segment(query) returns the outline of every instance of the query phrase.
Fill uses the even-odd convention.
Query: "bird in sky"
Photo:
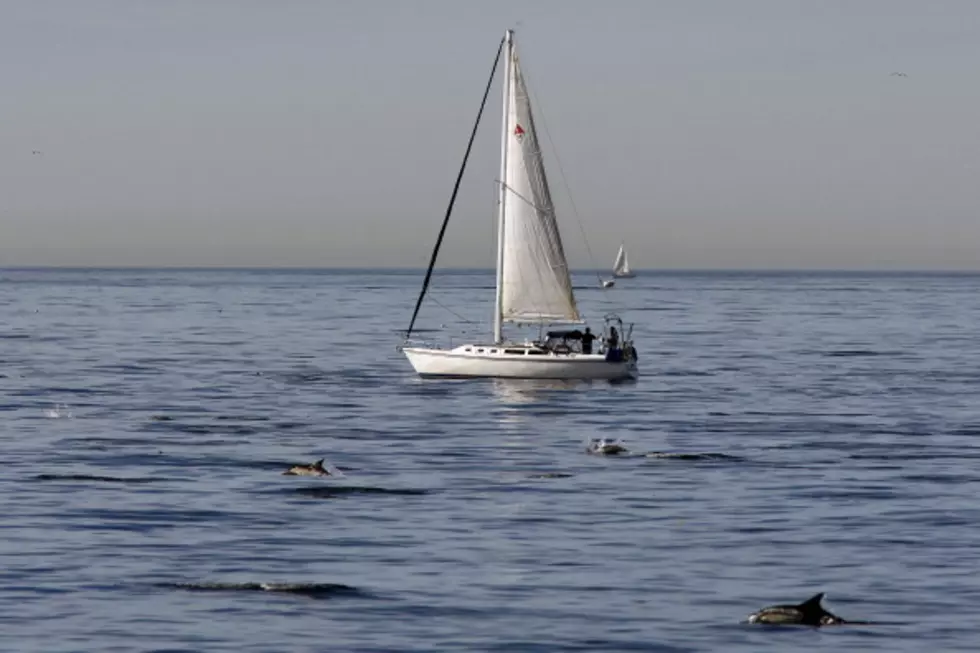
[[[889,76],[896,76],[907,77],[907,74],[900,72],[894,72]]]

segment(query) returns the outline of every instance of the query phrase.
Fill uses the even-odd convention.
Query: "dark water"
[[[635,322],[643,378],[626,385],[418,380],[396,348],[414,301],[421,274],[206,271],[6,271],[0,273],[0,456],[3,462],[0,555],[0,648],[7,651],[792,651],[974,651],[979,637],[980,485],[980,276],[659,274],[624,281],[603,294],[588,275],[577,276],[579,302],[591,317],[616,309]],[[430,301],[420,326],[488,333],[493,279],[489,273],[439,276],[433,298],[481,325],[468,325]],[[748,613],[766,604],[801,601],[821,589],[836,614],[891,625],[780,631],[740,625]],[[583,453],[586,439],[622,437],[633,451],[713,456],[597,457]],[[322,458],[344,471],[338,479],[282,476],[285,467]]]

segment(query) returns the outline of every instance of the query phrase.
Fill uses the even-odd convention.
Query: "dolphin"
[[[591,439],[588,444],[586,451],[591,454],[604,455],[617,455],[630,452],[627,448],[621,441],[603,439]]]
[[[824,595],[822,591],[800,604],[792,605],[775,605],[766,607],[748,616],[748,623],[753,624],[780,625],[798,625],[818,627],[822,626],[848,624],[867,624],[871,622],[855,621],[848,621],[827,611],[821,604]]]
[[[321,459],[311,464],[305,465],[294,465],[282,474],[285,475],[318,476],[326,476],[331,475],[329,471],[325,469],[323,465],[325,459]]]

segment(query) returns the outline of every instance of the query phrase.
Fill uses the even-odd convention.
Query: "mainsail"
[[[503,221],[501,311],[503,321],[524,323],[577,322],[581,320],[577,307],[544,167],[542,155],[531,111],[530,100],[515,50],[510,48],[510,77],[507,118],[504,128],[509,139],[506,158]]]
[[[614,263],[613,270],[615,275],[628,275],[630,272],[627,256],[624,245],[622,243]]]

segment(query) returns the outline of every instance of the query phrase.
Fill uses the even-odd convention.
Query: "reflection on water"
[[[590,380],[533,379],[493,379],[492,388],[493,395],[504,405],[509,404],[527,404],[547,400],[551,394],[558,391],[581,390],[588,390],[594,383]]]
[[[497,406],[497,410],[493,411],[500,426],[511,428],[525,425],[540,418],[532,411],[528,411],[529,406],[535,404],[544,404],[554,398],[556,394],[571,391],[589,391],[594,383],[590,380],[530,379],[491,379],[491,394]]]

